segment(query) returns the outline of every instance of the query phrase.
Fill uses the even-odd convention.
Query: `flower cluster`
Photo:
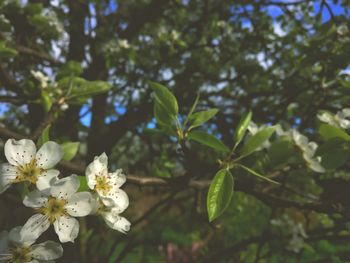
[[[44,143],[38,151],[33,141],[25,139],[19,140],[9,139],[4,146],[5,156],[8,162],[0,165],[0,194],[5,191],[13,184],[26,183],[31,191],[24,197],[23,204],[27,207],[32,208],[35,212],[22,227],[17,227],[11,230],[9,234],[5,232],[0,234],[0,262],[51,262],[62,255],[63,250],[60,244],[50,241],[35,245],[31,245],[52,225],[61,243],[74,242],[79,232],[79,221],[74,217],[82,217],[92,214],[97,214],[102,216],[109,227],[124,233],[130,229],[130,222],[120,215],[129,205],[128,195],[120,188],[127,179],[120,169],[112,173],[108,173],[108,156],[104,153],[95,159],[86,169],[86,181],[91,191],[80,191],[80,180],[77,175],[72,175],[59,179],[60,172],[53,168],[62,159],[63,151],[57,143],[50,141]]]
[[[348,129],[350,128],[350,108],[346,108],[339,111],[334,115],[326,111],[324,111],[318,114],[317,116],[320,121],[324,122],[339,128]]]
[[[318,146],[315,142],[309,142],[308,138],[297,131],[296,130],[292,130],[291,134],[293,140],[297,147],[301,150],[302,154],[303,157],[307,164],[310,169],[316,172],[322,173],[326,171],[325,170],[322,166],[320,162],[321,162],[321,157],[319,156],[315,156],[316,148],[317,150]]]
[[[303,135],[296,130],[292,129],[286,131],[282,129],[280,125],[276,125],[276,133],[278,137],[282,137],[282,136],[290,138],[302,153],[302,156],[308,167],[312,170],[316,172],[321,173],[325,172],[324,168],[321,164],[321,157],[315,155],[318,145],[314,142],[310,142],[307,137]],[[248,126],[248,130],[251,135],[254,135],[260,131],[268,127],[264,125],[258,127],[254,122],[250,122]],[[268,148],[272,145],[268,139],[260,148]]]
[[[308,237],[306,233],[303,225],[301,222],[297,222],[293,219],[287,214],[282,214],[284,215],[280,218],[271,220],[270,223],[275,226],[281,228],[282,231],[286,232],[286,234],[290,236],[290,238],[288,244],[286,248],[291,251],[295,253],[298,253],[305,245],[305,241]]]
[[[48,87],[49,79],[48,77],[41,72],[39,71],[33,71],[32,69],[31,73],[35,79],[36,79],[40,82],[40,86],[42,89],[46,89]]]
[[[252,135],[254,135],[258,133],[260,131],[266,128],[268,126],[264,125],[258,126],[257,124],[252,121],[251,121],[248,126],[247,128],[249,133]],[[269,141],[270,140],[268,140],[263,143],[263,145],[259,148],[263,149],[261,148],[269,148],[271,144]]]
[[[29,236],[25,236],[21,233],[23,228],[20,226],[14,228],[9,232],[3,231],[0,235],[0,262],[51,262],[56,259],[62,256],[63,252],[62,246],[58,243],[51,241],[47,241],[39,244],[33,245],[35,243],[36,239]]]
[[[95,212],[103,217],[108,226],[121,232],[127,232],[130,228],[130,222],[123,217],[119,216],[129,205],[129,200],[127,195],[120,187],[126,182],[126,178],[120,169],[112,173],[108,172],[108,156],[104,153],[98,157],[95,157],[94,161],[87,166],[86,173],[87,181],[89,188],[95,192],[96,203]]]

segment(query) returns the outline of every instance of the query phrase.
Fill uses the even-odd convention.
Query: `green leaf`
[[[190,126],[188,130],[190,131],[190,130],[203,124],[212,118],[217,114],[218,110],[219,109],[209,109],[209,110],[197,112],[189,116],[188,121],[189,123],[190,121]]]
[[[163,105],[164,109],[166,109],[170,115],[178,116],[178,105],[177,101],[175,97],[169,90],[169,89],[164,86],[154,82],[149,82],[150,85],[156,95],[156,99],[159,103]]]
[[[272,127],[268,127],[258,132],[254,135],[248,139],[248,140],[242,149],[241,154],[241,155],[246,156],[252,153],[258,149],[261,145],[271,137],[275,130],[275,128],[273,125]]]
[[[69,97],[71,99],[75,97],[85,96],[90,96],[98,94],[104,93],[111,89],[112,86],[108,83],[103,81],[85,81],[87,82],[83,85],[78,87],[78,86],[72,89],[72,91]]]
[[[336,127],[329,124],[322,124],[319,128],[319,133],[325,141],[327,141],[333,138],[340,138],[345,140],[348,141],[350,140],[350,135],[349,135],[344,131],[341,129]]]
[[[59,70],[57,76],[58,79],[61,79],[65,77],[77,77],[82,74],[83,70],[82,66],[81,68],[81,63],[77,61],[69,61],[65,63],[64,63]]]
[[[49,141],[49,135],[50,125],[46,127],[43,131],[41,135],[38,140],[38,143],[37,143],[39,147],[43,145],[45,143]]]
[[[251,122],[252,116],[252,112],[250,111],[244,115],[241,119],[236,129],[234,138],[235,142],[235,146],[236,146],[240,143],[244,136],[248,127],[249,123]]]
[[[196,108],[199,100],[200,94],[198,93],[194,102],[184,122],[184,125],[188,125],[187,124],[189,118],[192,114]]]
[[[269,178],[253,170],[252,169],[241,164],[239,164],[237,165],[253,175],[261,179],[272,183],[277,184],[279,185],[280,183]]]
[[[63,159],[67,161],[69,161],[73,159],[77,153],[79,146],[79,142],[66,142],[61,145],[61,146],[64,152]]]
[[[203,131],[194,131],[190,133],[188,137],[191,140],[193,140],[198,142],[202,144],[210,147],[218,151],[223,152],[228,152],[231,150],[218,139],[213,135],[207,133]]]
[[[290,157],[291,157],[295,154],[295,149],[294,145],[290,139],[286,136],[285,136],[278,139],[272,143],[270,148],[268,150],[268,155],[271,162],[273,166],[276,166],[284,163],[288,161]]]
[[[45,112],[47,113],[51,109],[53,102],[52,104],[52,100],[48,93],[49,92],[43,91],[41,93],[41,103],[43,107]]]
[[[112,86],[108,83],[104,81],[88,81],[82,78],[78,77],[64,77],[58,81],[58,85],[61,89],[65,90],[67,96],[69,100],[78,100],[78,101],[82,99],[86,100],[89,96],[92,96],[98,94],[107,92]]]
[[[5,59],[11,58],[17,55],[18,52],[14,49],[7,47],[6,46],[4,42],[0,42],[0,58]]]
[[[156,119],[157,123],[158,123],[164,126],[172,127],[175,119],[175,116],[171,115],[164,107],[164,106],[157,101],[156,101],[154,105],[154,115]]]
[[[85,176],[78,176],[80,182],[80,186],[79,187],[78,192],[84,191],[88,191],[89,189],[87,182],[87,180]]]
[[[209,221],[212,221],[222,214],[229,205],[231,201],[233,193],[233,187],[234,185],[233,178],[229,171],[225,169],[221,169],[223,170],[218,171],[211,183],[209,189],[207,196],[207,206]]]
[[[335,137],[329,140],[324,144],[317,149],[316,156],[320,156],[321,158],[321,164],[324,168],[329,169],[334,169],[338,168],[343,165],[349,160],[350,156],[350,143],[340,138]]]

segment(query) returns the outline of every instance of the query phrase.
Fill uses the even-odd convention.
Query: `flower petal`
[[[303,149],[307,146],[308,142],[308,138],[297,131],[296,130],[292,130],[292,136],[294,141],[296,145]]]
[[[49,141],[42,145],[42,146],[37,153],[36,156],[37,165],[41,168],[46,169],[52,168],[53,167],[62,159],[63,155],[63,151],[61,147],[56,143],[52,141]]]
[[[48,229],[50,225],[50,223],[47,217],[41,214],[34,214],[33,216],[28,219],[28,220],[22,228],[21,233],[24,239],[29,239],[33,238],[37,239],[40,235]]]
[[[13,139],[9,139],[5,144],[5,145],[4,149],[6,158],[10,164],[17,166],[19,166],[30,163],[34,158],[36,151],[36,147],[33,141],[25,139],[20,140],[18,141]]]
[[[86,170],[86,176],[88,185],[90,189],[94,189],[96,182],[95,178],[96,176],[100,176],[108,173],[107,168],[108,162],[108,158],[106,154],[104,153],[103,152],[100,156],[96,156],[94,159],[94,161],[89,164]]]
[[[123,174],[122,169],[118,169],[113,173],[109,173],[109,182],[113,184],[116,187],[120,188],[126,181],[126,176]]]
[[[36,185],[39,190],[43,190],[49,188],[54,182],[58,180],[59,171],[54,169],[49,169],[51,170],[44,171],[38,178],[38,182],[37,180]]]
[[[54,224],[55,231],[57,234],[61,243],[70,242],[74,242],[74,241],[77,236],[79,232],[79,225],[78,221],[74,218],[66,216],[62,216],[55,221]]]
[[[125,233],[130,230],[131,223],[125,218],[113,213],[114,212],[104,213],[104,219],[107,225],[111,228],[115,230],[117,230],[123,233]]]
[[[117,188],[111,190],[108,195],[105,196],[101,195],[101,199],[104,205],[109,206],[107,207],[117,206],[120,211],[124,211],[129,205],[129,199],[126,193],[121,189]]]
[[[36,238],[32,236],[24,236],[21,234],[22,226],[18,226],[14,228],[9,232],[9,240],[12,242],[22,245],[30,246],[31,245],[36,241]]]
[[[75,194],[78,189],[80,185],[80,183],[79,179],[77,175],[72,175],[59,180],[58,180],[53,184],[50,190],[51,195],[55,197],[67,199],[70,195]]]
[[[46,241],[46,242],[38,244],[39,245],[33,245],[32,248],[31,252],[28,254],[33,258],[39,260],[46,260],[44,261],[50,260],[54,260],[62,256],[63,254],[63,250],[62,246],[58,243],[51,241]]]
[[[17,175],[17,167],[7,163],[3,164],[0,164],[0,194],[4,192],[10,186],[12,182],[16,177]]]
[[[26,195],[23,201],[23,203],[26,207],[39,208],[45,206],[48,200],[48,197],[43,194],[44,193],[38,190],[34,190]]]
[[[76,217],[81,217],[90,214],[93,208],[93,199],[91,194],[87,192],[80,192],[74,194],[68,198],[68,201],[65,207],[69,215]]]

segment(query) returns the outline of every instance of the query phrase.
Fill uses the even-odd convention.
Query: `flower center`
[[[12,245],[12,246],[10,249],[10,253],[12,256],[11,261],[9,262],[17,263],[21,263],[30,262],[32,259],[29,254],[30,252],[30,247],[26,246],[20,246]]]
[[[96,184],[95,189],[97,192],[101,192],[103,195],[107,195],[112,188],[112,187],[108,182],[108,178],[104,176],[100,176],[96,178]]]
[[[57,220],[58,218],[67,214],[65,208],[66,201],[63,199],[58,199],[50,196],[45,206],[39,209],[41,213],[47,216],[51,224]]]
[[[33,184],[37,183],[38,177],[42,172],[44,170],[38,167],[37,167],[35,159],[33,159],[30,163],[20,166],[17,169],[17,175],[15,179],[14,178],[14,182],[20,182],[27,181]]]

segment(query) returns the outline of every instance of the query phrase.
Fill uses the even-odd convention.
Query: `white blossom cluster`
[[[302,156],[308,167],[312,170],[316,172],[321,173],[325,172],[324,168],[321,164],[321,157],[315,155],[318,146],[315,142],[309,141],[307,137],[303,135],[296,130],[292,129],[285,131],[278,125],[276,128],[276,134],[281,137],[284,136],[289,137],[302,153]],[[254,135],[267,127],[266,125],[258,126],[255,123],[251,121],[248,126],[248,130],[251,135]],[[271,144],[268,139],[260,148],[269,148]]]
[[[272,225],[280,227],[288,233],[291,237],[287,246],[287,249],[296,253],[297,253],[304,247],[305,243],[305,239],[309,237],[307,235],[305,232],[303,224],[301,222],[297,222],[290,217],[289,215],[285,214],[280,218],[278,219],[272,219],[270,222]]]
[[[49,79],[46,75],[39,71],[37,71],[31,70],[31,73],[35,79],[39,81],[40,85],[40,86],[42,89],[46,89],[47,88],[49,83]]]
[[[106,43],[103,47],[104,50],[108,52],[113,53],[119,52],[122,50],[126,50],[131,48],[131,46],[128,41],[129,40],[123,39],[119,39],[117,40],[112,40]]]
[[[268,126],[264,125],[259,126],[252,121],[251,121],[248,126],[247,128],[249,133],[252,135],[254,135],[260,131],[266,128]],[[265,148],[269,148],[271,144],[269,140],[268,140],[263,143],[263,144],[260,148],[260,149]]]
[[[339,128],[345,129],[349,129],[350,127],[350,108],[345,108],[340,111],[338,111],[335,115],[331,113],[326,111],[322,112],[317,115],[318,119],[321,121]]]
[[[33,141],[25,139],[19,140],[9,139],[4,146],[5,156],[8,162],[0,165],[0,193],[4,192],[13,184],[26,183],[32,191],[24,197],[23,204],[27,207],[33,208],[34,213],[23,226],[15,227],[8,233],[4,231],[0,235],[0,262],[50,262],[62,256],[63,250],[61,244],[51,241],[47,241],[37,245],[33,245],[38,238],[52,225],[61,243],[72,242],[77,238],[79,231],[79,223],[76,217],[82,217],[92,214],[97,214],[102,216],[109,227],[124,233],[130,229],[130,221],[119,215],[129,206],[129,200],[127,194],[119,188],[127,181],[125,176],[120,169],[112,173],[108,173],[108,159],[105,153],[95,159],[86,169],[86,179],[91,192],[79,191],[80,181],[77,175],[72,175],[59,179],[60,172],[52,168],[62,159],[63,151],[57,143],[50,141],[44,143],[38,151]]]
[[[324,168],[321,164],[321,157],[319,156],[315,156],[315,153],[318,147],[318,145],[314,142],[309,142],[308,138],[297,131],[296,130],[292,130],[291,132],[292,138],[296,146],[301,150],[303,158],[307,164],[310,169],[316,172],[322,173],[326,171],[325,170]]]

